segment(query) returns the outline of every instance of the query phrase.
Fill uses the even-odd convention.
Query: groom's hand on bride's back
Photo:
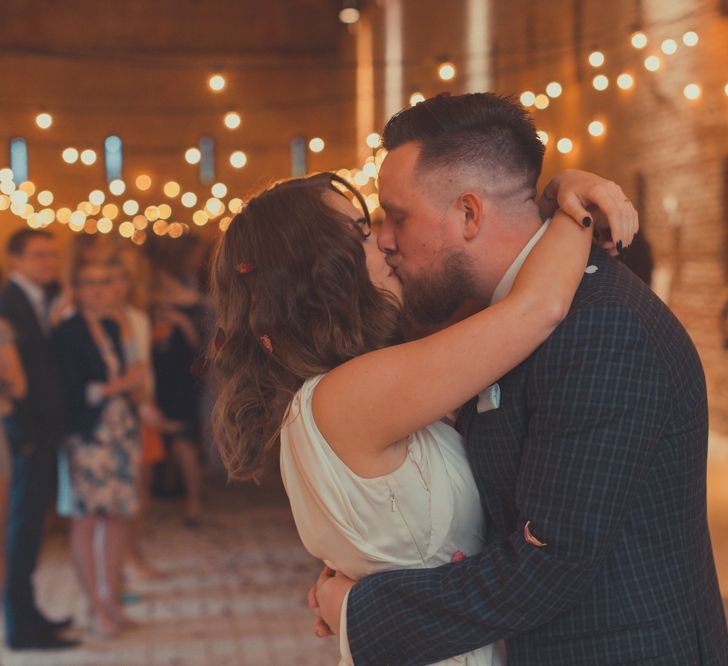
[[[336,571],[325,565],[315,584],[309,590],[307,596],[307,601],[309,606],[314,612],[316,617],[314,627],[314,633],[319,637],[323,638],[334,634],[330,628],[324,621],[321,616],[317,595],[320,587],[326,580],[334,576]]]
[[[325,565],[315,584],[308,592],[308,605],[314,612],[316,616],[314,627],[314,632],[317,636],[322,638],[336,634],[339,635],[341,610],[346,595],[353,585],[355,581]]]

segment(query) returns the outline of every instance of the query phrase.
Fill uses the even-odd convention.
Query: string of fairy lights
[[[87,198],[71,207],[54,208],[55,196],[51,190],[41,188],[31,181],[17,183],[11,167],[0,168],[0,211],[7,211],[23,220],[32,228],[43,228],[57,222],[76,232],[109,234],[114,231],[138,244],[144,243],[149,233],[176,238],[196,227],[216,223],[223,232],[245,204],[241,198],[233,196],[224,182],[215,182],[203,194],[190,190],[186,191],[174,180],[155,183],[149,175],[141,174],[128,183],[120,178],[112,180],[104,188],[89,191]],[[593,73],[590,84],[598,94],[615,87],[625,94],[638,84],[638,72],[643,68],[648,76],[669,67],[670,61],[681,49],[694,49],[701,42],[697,32],[690,30],[678,36],[666,38],[652,45],[644,31],[633,32],[629,38],[629,46],[642,57],[641,68],[621,68],[618,73],[607,73],[608,54],[601,50],[594,50],[586,58]],[[338,173],[362,189],[371,211],[378,209],[378,172],[386,153],[378,133],[370,133],[366,139],[368,155],[360,168],[340,169]],[[569,86],[584,85],[580,82],[563,83],[551,79],[541,91],[525,90],[520,94],[520,102],[534,112],[538,126],[538,114],[556,102]],[[62,149],[60,157],[65,164],[92,167],[99,159],[93,148],[68,146]],[[543,144],[553,143],[560,154],[567,154],[575,150],[578,139],[571,136],[552,136],[543,128],[537,132]],[[437,64],[436,73],[441,81],[453,81],[459,76],[456,64],[442,57]],[[691,103],[697,102],[704,94],[703,86],[698,81],[684,81],[682,95]],[[208,75],[207,86],[213,94],[223,92],[228,83],[223,72],[217,71]],[[606,121],[601,117],[588,121],[586,131],[594,140],[603,137],[607,130]],[[232,132],[242,126],[242,116],[237,110],[227,110],[222,117],[223,126]],[[242,149],[235,149],[227,157],[232,168],[243,169],[248,163],[248,156]],[[199,164],[204,157],[199,147],[183,149],[181,157],[190,165]],[[54,122],[53,114],[45,110],[35,116],[36,125],[43,130],[50,130]],[[316,136],[308,140],[308,149],[315,154],[325,151],[326,143],[324,137]],[[409,104],[416,105],[425,99],[423,92],[415,91],[410,95]],[[154,185],[162,196],[144,206],[138,201],[151,199]],[[728,97],[728,82],[722,92]]]

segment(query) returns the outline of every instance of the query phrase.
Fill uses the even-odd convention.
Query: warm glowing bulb
[[[149,222],[154,222],[160,218],[158,206],[149,206],[144,210],[144,215]]]
[[[665,39],[661,44],[661,49],[664,54],[669,55],[676,53],[678,46],[677,42],[673,39]]]
[[[137,176],[135,183],[137,188],[143,191],[147,190],[151,187],[152,181],[151,177],[145,174]]]
[[[4,167],[6,168],[0,169],[0,183],[6,181],[11,181],[14,175],[12,170],[8,167]]]
[[[97,158],[97,155],[95,151],[91,149],[87,149],[82,152],[80,156],[81,162],[85,165],[89,166],[95,163]]]
[[[131,217],[137,214],[140,207],[138,202],[132,199],[131,199],[124,202],[122,207],[125,214]]]
[[[72,212],[69,208],[65,207],[61,207],[57,212],[56,217],[59,222],[64,224],[68,224],[71,218]]]
[[[423,94],[419,92],[414,92],[410,97],[410,105],[413,106],[426,100]]]
[[[340,10],[339,15],[339,19],[342,23],[347,24],[353,24],[357,22],[360,18],[360,13],[358,9],[354,7],[345,7]]]
[[[223,183],[216,183],[211,187],[211,192],[214,197],[221,198],[225,197],[228,191],[227,186]]]
[[[653,72],[657,71],[661,65],[661,61],[659,57],[653,55],[646,58],[644,62],[644,65],[647,70]]]
[[[177,182],[173,181],[168,181],[164,186],[163,191],[166,196],[170,198],[174,198],[178,196],[181,190],[180,186]]]
[[[86,221],[86,215],[81,211],[75,211],[70,214],[68,221],[69,226],[76,229],[76,230],[80,230],[84,225]]]
[[[549,141],[549,137],[548,133],[542,130],[537,131],[537,135],[540,141],[545,145],[547,145]]]
[[[727,83],[724,88],[724,92],[727,97],[728,95],[728,83]]]
[[[225,88],[226,82],[225,78],[221,74],[217,74],[211,76],[208,81],[208,84],[211,89],[216,92],[219,92]]]
[[[602,136],[605,132],[606,128],[603,122],[596,120],[590,123],[588,127],[588,131],[590,135],[595,137]]]
[[[35,121],[38,127],[42,129],[46,129],[50,128],[53,122],[53,117],[48,113],[41,113],[36,116]]]
[[[89,201],[93,204],[99,206],[103,204],[105,200],[105,195],[103,191],[99,190],[93,190],[89,195]]]
[[[172,208],[168,204],[164,203],[158,206],[159,216],[160,219],[168,220],[172,214]]]
[[[631,38],[631,43],[633,47],[637,49],[641,49],[645,48],[648,42],[647,36],[641,32],[635,32]]]
[[[592,82],[595,89],[599,91],[603,91],[607,89],[609,85],[609,80],[607,76],[601,74],[594,77]]]
[[[16,189],[15,183],[11,180],[0,181],[0,193],[7,195],[12,194]]]
[[[446,62],[441,64],[438,69],[438,75],[442,80],[447,81],[451,80],[455,77],[456,73],[456,69],[454,65],[450,62]]]
[[[194,212],[192,218],[195,225],[201,226],[205,225],[209,220],[208,215],[204,211],[198,210]]]
[[[118,216],[119,212],[118,206],[112,203],[104,205],[101,211],[103,216],[110,219],[114,219]]]
[[[540,94],[536,96],[534,104],[537,109],[542,110],[548,107],[550,103],[550,100],[548,96],[544,94]]]
[[[79,157],[79,154],[77,149],[70,147],[65,149],[64,149],[62,154],[62,158],[65,162],[69,164],[73,164],[77,162]]]
[[[126,189],[126,185],[124,181],[120,179],[115,179],[110,182],[108,188],[110,192],[116,196],[119,196],[124,193],[125,189]]]
[[[153,224],[152,229],[155,234],[160,236],[166,234],[169,227],[169,225],[166,221],[158,220]]]
[[[535,105],[536,95],[531,91],[524,91],[520,97],[520,101],[523,106],[529,107]]]
[[[242,151],[234,151],[230,156],[230,164],[235,168],[241,168],[245,166],[247,162],[247,158],[246,154]]]
[[[229,201],[228,206],[229,211],[234,214],[238,214],[242,209],[243,205],[243,201],[239,198],[234,198]]]
[[[563,89],[560,83],[554,81],[549,83],[546,87],[546,93],[549,97],[553,98],[557,98],[563,93]]]
[[[120,235],[125,238],[131,238],[134,234],[136,230],[134,224],[130,221],[123,221],[119,226],[118,230]]]
[[[381,141],[381,137],[378,133],[374,132],[369,134],[366,139],[366,142],[369,147],[374,149],[378,147]]]
[[[593,51],[589,56],[588,60],[589,64],[593,67],[599,67],[603,65],[605,61],[605,55],[600,51]]]
[[[147,228],[149,222],[144,215],[136,214],[132,220],[136,230],[143,230]]]
[[[557,143],[557,149],[560,153],[565,154],[570,153],[573,149],[573,142],[568,138],[561,138]]]
[[[241,116],[236,112],[228,112],[224,117],[224,122],[225,126],[229,129],[237,129],[241,124]]]
[[[693,31],[688,31],[683,35],[682,40],[685,45],[689,47],[693,47],[697,45],[699,41],[699,38],[697,33]]]
[[[103,217],[98,220],[97,225],[97,229],[101,234],[107,234],[111,232],[113,228],[112,220],[107,217]]]
[[[185,154],[185,159],[188,163],[193,165],[199,163],[201,159],[201,151],[197,148],[188,148]]]
[[[323,151],[325,147],[325,141],[319,137],[313,137],[309,142],[309,148],[312,152],[319,153]]]
[[[207,200],[205,206],[205,211],[209,213],[211,217],[216,217],[223,213],[225,209],[224,204],[218,199],[213,197]]]
[[[3,194],[0,194],[0,211],[2,211],[7,210],[10,206],[11,204],[10,199],[7,195]]]
[[[372,162],[365,164],[362,170],[368,177],[368,178],[373,179],[377,177],[378,172],[376,164]]]
[[[355,184],[360,187],[364,186],[369,182],[369,177],[364,171],[360,171],[355,174],[353,179]]]
[[[13,206],[19,209],[23,208],[27,205],[28,201],[28,194],[21,190],[15,190],[10,196],[10,200]]]
[[[686,85],[683,92],[685,97],[690,100],[694,100],[698,99],[701,95],[701,88],[698,84],[693,83]]]
[[[31,196],[35,193],[36,189],[35,184],[31,181],[25,181],[19,185],[18,189],[24,192],[29,196]]]
[[[181,199],[182,205],[188,208],[191,208],[195,206],[197,202],[197,196],[191,192],[187,192],[182,195]]]
[[[618,76],[617,81],[617,86],[621,89],[626,90],[631,88],[634,84],[634,78],[629,73],[623,73]]]

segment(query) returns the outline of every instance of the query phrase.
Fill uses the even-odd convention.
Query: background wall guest
[[[164,416],[173,427],[164,435],[165,445],[179,464],[185,488],[185,507],[184,524],[191,528],[200,525],[201,508],[201,474],[199,407],[201,384],[192,371],[192,366],[200,353],[202,321],[204,316],[201,296],[196,278],[204,255],[204,247],[193,237],[185,236],[175,246],[161,243],[156,246],[153,283],[154,288],[152,308],[153,330],[153,360],[156,379],[156,392],[157,402]]]
[[[13,329],[7,321],[0,319],[0,418],[10,415],[14,409],[14,401],[23,399],[27,391],[27,383],[15,343]],[[9,488],[11,473],[11,456],[6,434],[4,423],[0,423],[0,590],[4,586],[5,568],[5,549]]]
[[[65,444],[69,462],[72,498],[71,554],[90,607],[90,629],[96,636],[104,638],[114,636],[128,620],[118,603],[121,567],[125,553],[128,521],[138,510],[138,478],[140,452],[137,415],[132,398],[133,392],[142,390],[149,376],[144,363],[127,364],[124,355],[120,326],[111,316],[109,305],[113,299],[112,271],[105,264],[81,264],[74,272],[72,279],[78,312],[59,327],[56,336],[64,383],[69,399],[70,435]],[[94,537],[101,535],[103,545],[98,563],[94,553]],[[106,586],[102,588],[102,573]]]
[[[18,649],[44,647],[66,648],[74,646],[78,642],[64,639],[56,633],[72,624],[70,619],[53,621],[44,616],[36,604],[32,583],[43,536],[43,525],[53,492],[56,467],[55,454],[64,429],[65,403],[56,360],[50,337],[51,288],[56,284],[57,266],[57,251],[53,236],[47,231],[22,229],[11,236],[6,247],[11,271],[9,282],[0,290],[0,315],[10,323],[15,331],[19,355],[27,380],[26,397],[15,402],[15,410],[4,419],[12,452],[12,469],[7,538],[7,566],[4,602],[5,637],[9,646]]]

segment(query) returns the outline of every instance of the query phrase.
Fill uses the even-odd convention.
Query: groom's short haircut
[[[452,95],[445,93],[429,99],[401,111],[389,120],[383,131],[383,145],[388,151],[410,142],[422,144],[416,168],[424,170],[448,170],[452,173],[464,169],[477,169],[482,173],[491,173],[494,179],[508,178],[518,190],[528,189],[534,195],[543,164],[544,146],[527,111],[511,97],[487,93]]]

